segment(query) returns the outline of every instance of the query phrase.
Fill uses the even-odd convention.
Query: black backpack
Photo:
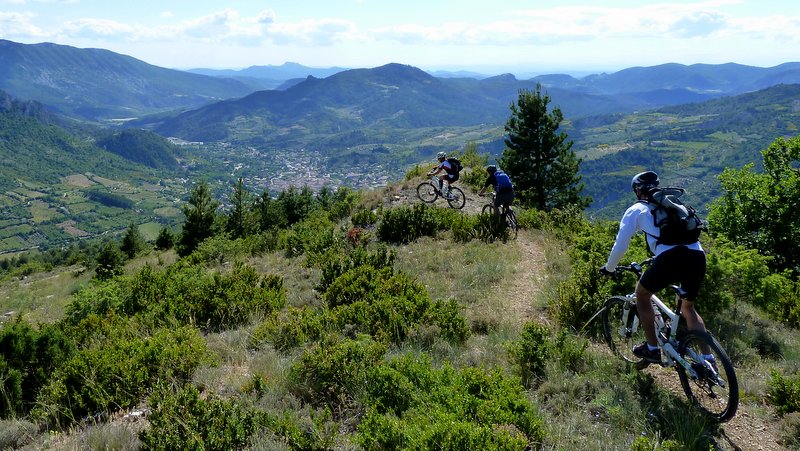
[[[451,165],[454,171],[454,174],[459,174],[462,169],[463,171],[463,167],[459,159],[458,159],[454,157],[449,157],[451,158],[447,158],[447,160]]]
[[[679,198],[685,191],[680,188],[654,188],[648,192],[648,197],[646,202],[656,206],[651,210],[654,220],[654,225],[661,231],[657,239],[657,244],[678,245],[687,245],[698,241],[701,231],[708,230],[703,220],[697,216],[695,209],[682,203]]]

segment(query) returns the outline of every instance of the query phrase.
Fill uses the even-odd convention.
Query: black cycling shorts
[[[662,290],[672,284],[679,284],[687,293],[687,299],[695,302],[706,271],[706,257],[704,251],[691,250],[683,246],[677,246],[658,255],[639,281],[648,291],[655,293]]]

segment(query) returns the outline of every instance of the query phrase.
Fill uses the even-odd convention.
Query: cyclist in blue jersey
[[[481,196],[485,193],[489,186],[493,187],[495,193],[494,206],[495,213],[499,213],[499,207],[502,206],[507,210],[510,206],[515,196],[513,186],[509,176],[504,171],[500,170],[494,165],[489,165],[486,169],[488,176],[483,186],[477,195]]]

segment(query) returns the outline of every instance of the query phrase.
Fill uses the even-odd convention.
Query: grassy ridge
[[[43,276],[35,281],[51,308],[47,323],[62,319],[81,326],[66,335],[79,344],[65,367],[56,369],[39,398],[42,415],[54,417],[59,400],[70,399],[74,414],[146,404],[150,421],[138,428],[101,420],[88,429],[79,417],[57,416],[63,424],[73,425],[63,442],[122,443],[124,448],[184,446],[188,443],[216,443],[218,448],[369,448],[522,449],[526,448],[647,449],[659,445],[668,449],[704,449],[723,442],[728,427],[711,424],[688,406],[681,392],[671,391],[658,373],[632,371],[610,356],[591,328],[576,333],[606,293],[629,289],[630,280],[605,286],[594,271],[613,240],[613,224],[591,224],[574,212],[518,212],[524,229],[518,242],[464,240],[464,217],[449,210],[429,209],[433,216],[414,215],[414,207],[398,207],[391,216],[382,211],[350,220],[365,205],[356,203],[340,222],[322,221],[318,211],[287,229],[239,239],[211,238],[186,259],[177,260],[172,251],[153,253],[130,262],[124,276],[101,284],[76,279],[75,296],[55,290],[64,284]],[[760,306],[755,285],[737,275],[760,273],[758,256],[714,242],[706,299],[704,315],[735,360],[742,384],[743,409],[755,423],[776,422],[767,401],[791,385],[799,333],[770,319]],[[415,217],[438,221],[430,234],[403,244],[377,243],[383,221],[405,221]],[[136,391],[109,400],[102,391],[78,392],[69,379],[90,364],[96,369],[89,388],[140,376]],[[29,433],[37,417],[18,415],[0,422],[6,447],[15,444],[44,445],[48,437]],[[45,318],[41,304],[19,308],[22,317]],[[542,314],[525,319],[513,314],[517,301]],[[532,292],[516,292],[518,279],[541,279]],[[523,249],[536,249],[545,259],[532,268]],[[773,440],[797,440],[788,432],[769,436]],[[171,386],[155,385],[152,378],[172,380]],[[766,379],[769,370],[787,379]],[[359,234],[352,232],[352,222],[360,223]],[[200,344],[191,330],[202,331]],[[792,425],[788,415],[780,424]],[[782,381],[775,390],[770,380]]]

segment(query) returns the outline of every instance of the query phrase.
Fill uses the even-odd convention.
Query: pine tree
[[[559,108],[554,108],[548,114],[549,95],[541,93],[541,85],[537,84],[535,91],[521,90],[516,104],[511,105],[512,114],[505,126],[506,136],[504,140],[506,147],[500,160],[501,167],[513,180],[517,196],[522,204],[537,209],[547,211],[573,204],[584,210],[590,203],[592,198],[580,195],[584,187],[580,181],[579,166],[581,161],[571,149],[573,142],[567,140],[567,133],[558,131],[563,115]]]
[[[156,249],[163,250],[169,249],[173,247],[175,242],[175,237],[173,232],[170,227],[165,226],[161,229],[157,238],[155,244]]]
[[[110,241],[105,243],[96,257],[95,278],[102,280],[106,280],[122,273],[123,271],[124,256],[120,250],[119,246],[115,243]]]
[[[186,256],[192,253],[202,241],[214,234],[214,226],[217,213],[216,213],[219,203],[212,198],[209,186],[206,182],[202,182],[193,189],[187,205],[183,207],[183,212],[186,218],[178,243],[178,252],[180,256]]]
[[[144,247],[144,242],[140,234],[137,226],[131,223],[126,231],[119,249],[130,259],[135,257],[137,253],[141,251]]]
[[[255,221],[252,213],[253,209],[251,204],[249,192],[243,183],[243,179],[239,178],[229,199],[232,205],[231,211],[226,219],[226,231],[230,234],[232,238],[240,238],[251,233],[255,227]]]

